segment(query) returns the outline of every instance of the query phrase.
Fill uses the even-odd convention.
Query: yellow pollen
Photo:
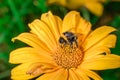
[[[54,59],[57,64],[62,67],[65,68],[69,69],[70,68],[76,68],[79,64],[80,66],[80,62],[81,63],[83,58],[83,54],[81,50],[77,47],[72,47],[69,45],[65,45],[67,46],[60,47],[59,45],[55,51],[54,55],[53,56]]]

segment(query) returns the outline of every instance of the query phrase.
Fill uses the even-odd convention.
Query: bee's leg
[[[70,48],[73,48],[73,42],[70,42]]]
[[[78,45],[77,41],[75,41],[76,47],[78,47]]]

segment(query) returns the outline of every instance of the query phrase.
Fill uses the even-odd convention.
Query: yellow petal
[[[105,2],[107,0],[91,0],[91,2]],[[84,0],[87,2],[89,0]]]
[[[62,32],[70,31],[71,30],[76,27],[77,27],[80,17],[79,13],[75,11],[73,11],[69,12],[64,18],[63,21]]]
[[[78,26],[76,30],[77,33],[82,33],[80,34],[87,35],[91,30],[91,23],[87,21],[81,17],[79,21]]]
[[[36,49],[28,47],[24,47],[26,48],[20,48],[15,50],[10,53],[10,58],[9,62],[12,63],[16,64],[20,63],[24,63],[33,61],[38,62],[48,62],[54,64],[54,61],[53,63],[52,58],[49,53],[48,53],[43,50]]]
[[[107,36],[110,35],[108,34],[114,31],[116,31],[116,29],[112,27],[107,26],[103,26],[101,27],[100,27],[95,30],[89,34],[85,41],[84,41],[82,45],[84,50],[85,51],[98,43]]]
[[[30,79],[36,77],[36,76],[26,74],[27,71],[31,64],[32,63],[26,63],[22,64],[12,69],[11,74],[11,79],[14,80],[25,80]]]
[[[90,80],[90,78],[85,74],[86,73],[81,70],[77,68],[78,69],[74,70],[77,75],[79,78],[79,80]],[[80,79],[80,77],[81,77],[81,78]]]
[[[48,4],[53,4],[54,3],[59,4],[65,6],[66,2],[66,0],[47,0]]]
[[[89,10],[94,14],[98,16],[101,16],[103,12],[103,7],[101,3],[95,2],[88,2],[90,3],[86,2],[85,7],[89,8],[87,9]]]
[[[39,34],[35,34],[39,37],[43,34],[40,34],[41,31],[43,31],[44,32],[46,36],[42,37],[44,38],[42,39],[47,38],[48,42],[50,38],[51,44],[52,42],[55,46],[56,42],[55,44],[56,40],[54,37],[54,35],[52,35],[52,33],[49,28],[45,23],[40,20],[37,19],[35,20],[30,24],[34,25],[29,28],[33,29],[33,28],[37,30],[35,31],[38,31]],[[36,33],[37,33],[37,32],[33,32]],[[48,40],[48,38],[49,38],[49,39]],[[40,32],[39,32],[39,31],[40,31]]]
[[[77,32],[79,36],[80,33],[80,37],[78,37],[78,40],[79,44],[77,44],[81,46],[81,42],[82,44],[83,42],[90,32],[91,30],[91,23],[82,18],[80,18],[78,25],[76,28],[76,34]],[[82,38],[81,39],[81,37],[82,37]]]
[[[94,49],[92,48],[96,49],[95,48],[103,46],[109,48],[114,48],[116,44],[116,39],[117,39],[116,35],[112,34],[111,34],[107,36],[103,39],[90,48],[90,49]]]
[[[110,55],[105,55],[101,57],[95,58],[97,59],[91,58],[91,60],[87,60],[83,62],[80,66],[86,69],[98,70],[111,69],[116,68],[120,68],[120,56],[119,56],[112,54],[108,54]]]
[[[77,76],[76,74],[73,70],[69,69],[69,79],[67,80],[82,80],[82,78],[78,78],[78,74]]]
[[[47,73],[39,77],[37,80],[51,80],[49,79],[54,80],[67,80],[68,75],[68,71],[64,69],[60,69],[60,70],[50,73]]]
[[[109,48],[114,48],[115,47],[116,39],[116,35],[110,34],[112,35],[109,35],[102,40],[98,43],[89,49],[85,52],[85,57],[86,59],[91,58],[99,54],[106,53],[106,54],[110,54],[111,53]]]
[[[53,34],[57,42],[58,38],[59,40],[60,32],[59,31],[57,22],[55,16],[49,11],[48,13],[42,14],[41,19],[44,23],[45,21],[46,26],[47,24],[49,28]]]
[[[69,1],[65,0],[67,1],[66,7],[68,7],[70,9],[76,9],[82,6],[85,2],[84,0],[67,0]]]
[[[111,35],[108,36],[102,40],[97,44],[94,46],[104,46],[110,48],[114,48],[116,44],[116,39],[117,39],[116,35],[111,34]]]
[[[55,15],[56,22],[57,20],[58,28],[61,35],[62,33],[62,21],[60,17],[56,16]]]
[[[109,48],[103,46],[97,47],[96,48],[92,48],[92,49],[88,50],[85,52],[85,55],[84,55],[84,60],[90,59],[97,55],[103,54],[104,55],[104,54],[110,54],[111,52]],[[103,53],[105,53],[103,54]]]
[[[41,48],[47,51],[50,51],[48,47],[47,49],[47,45],[44,44],[36,35],[29,33],[23,33],[18,36],[12,39],[12,41],[15,41],[16,39],[21,41],[29,45],[30,46],[35,47],[33,48],[41,49]]]
[[[54,64],[48,63],[43,63],[39,62],[35,62],[31,64],[26,73],[30,75],[40,75],[44,73],[48,73],[58,70],[58,67],[53,65]]]
[[[85,73],[87,75],[94,80],[103,80],[99,75],[94,72],[90,70],[84,69],[86,68],[81,68],[81,71]]]
[[[43,42],[52,50],[54,47],[55,45],[56,47],[56,42],[57,44],[56,40],[52,34],[50,30],[47,25],[43,23],[43,22],[39,20],[36,20],[30,24],[29,25],[31,29],[31,32],[37,35],[39,39]]]

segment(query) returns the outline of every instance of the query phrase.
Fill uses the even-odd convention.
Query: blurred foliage
[[[0,0],[0,80],[10,80],[10,72],[14,65],[8,63],[9,57],[9,52],[19,47],[21,47],[27,45],[19,41],[14,42],[16,43],[11,42],[11,39],[19,34],[23,32],[25,32],[29,31],[28,25],[27,24],[31,22],[36,18],[40,18],[40,16],[41,14],[50,10],[54,13],[53,14],[60,16],[62,19],[69,10],[70,12],[70,10],[58,5],[52,4],[54,5],[47,6],[46,4],[46,0],[9,0]],[[80,12],[83,17],[88,20],[93,24],[93,29],[97,28],[98,27],[103,25],[107,25],[112,26],[118,29],[118,31],[114,33],[118,36],[117,42],[116,45],[117,46],[113,49],[111,49],[112,53],[120,55],[120,18],[120,2],[112,2],[109,0],[107,1],[109,2],[104,3],[104,12],[102,16],[100,17],[98,17],[92,14],[85,8],[84,7],[77,9],[76,10]],[[100,71],[100,75],[105,79],[103,80],[120,80],[120,69],[114,69],[110,70]]]

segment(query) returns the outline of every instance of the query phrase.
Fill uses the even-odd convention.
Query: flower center
[[[59,41],[59,45],[56,49],[53,56],[54,59],[57,64],[62,67],[65,68],[69,69],[70,68],[76,68],[79,64],[80,66],[81,61],[82,63],[83,57],[83,53],[81,49],[79,48],[78,47],[77,36],[76,36],[71,32],[65,32],[63,36],[60,36]]]
[[[65,68],[69,69],[70,68],[76,68],[79,64],[80,66],[81,61],[82,63],[83,56],[82,51],[78,48],[71,48],[70,45],[68,45],[61,48],[60,45],[56,50],[54,55],[53,56],[54,59],[57,64],[62,67]]]

